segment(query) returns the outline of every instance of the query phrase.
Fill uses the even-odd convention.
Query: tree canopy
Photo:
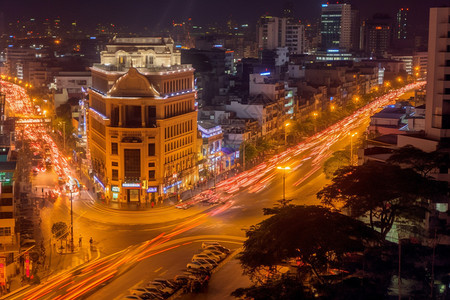
[[[343,254],[354,251],[362,251],[366,241],[377,239],[377,234],[363,223],[352,218],[319,206],[291,206],[281,207],[265,211],[272,216],[251,228],[246,234],[248,238],[244,243],[244,249],[240,257],[241,263],[249,274],[255,273],[261,266],[270,267],[280,264],[292,258],[299,258],[301,262],[310,266],[318,276],[329,267],[341,267],[340,263]]]
[[[426,152],[411,145],[407,145],[393,152],[392,156],[386,161],[391,164],[403,165],[413,169],[420,174],[424,176],[428,176],[430,172],[434,169],[439,168],[443,166],[448,168],[449,159],[447,154],[440,152],[436,151],[430,152]]]
[[[370,161],[361,166],[349,166],[341,168],[336,172],[331,184],[324,187],[317,195],[323,204],[338,208],[349,208],[352,216],[357,217],[369,216],[370,226],[374,229],[379,229],[384,239],[390,230],[395,220],[400,217],[404,217],[412,219],[426,209],[429,200],[444,195],[446,190],[444,184],[422,176],[411,169],[404,169],[399,166]]]

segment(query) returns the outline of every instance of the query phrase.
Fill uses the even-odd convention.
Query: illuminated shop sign
[[[164,193],[166,193],[168,189],[172,188],[172,187],[181,185],[182,183],[181,179],[180,181],[178,181],[168,186],[164,187]]]
[[[120,188],[117,186],[112,186],[111,189],[112,192],[120,192]]]
[[[122,186],[124,188],[141,188],[141,183],[123,183]]]
[[[158,191],[158,187],[148,187],[147,192],[148,193],[156,193]]]

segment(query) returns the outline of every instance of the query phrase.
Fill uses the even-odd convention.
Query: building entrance
[[[139,202],[140,200],[140,190],[134,189],[129,189],[128,188],[127,193],[128,202]]]

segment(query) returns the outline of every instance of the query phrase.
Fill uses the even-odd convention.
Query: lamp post
[[[291,169],[289,168],[291,167],[284,167],[278,166],[277,169],[282,170],[283,170],[283,198],[281,202],[284,207],[286,204],[286,198],[285,194],[286,186],[285,180],[286,182],[286,171]]]
[[[351,138],[351,145],[350,143],[351,148],[350,151],[351,149],[350,154],[350,165],[353,166],[353,138],[356,134],[357,136],[357,132],[352,133],[354,134],[350,133],[349,134]]]
[[[313,112],[313,114],[312,114],[314,118],[314,133],[316,133],[317,129],[317,120],[316,122],[318,115],[318,113],[317,112]]]
[[[284,143],[286,147],[287,145],[287,127],[291,125],[288,121],[286,124],[285,122],[284,131]]]

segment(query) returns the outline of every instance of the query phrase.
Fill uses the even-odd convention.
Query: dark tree
[[[246,234],[248,238],[244,243],[244,249],[240,256],[240,260],[245,272],[253,278],[258,277],[258,272],[262,269],[270,269],[293,258],[299,261],[299,271],[307,270],[321,282],[325,282],[324,275],[329,268],[342,268],[342,258],[345,253],[364,250],[366,242],[378,239],[378,234],[361,222],[337,212],[333,212],[326,208],[317,206],[291,206],[264,210],[265,213],[273,216],[250,228]]]
[[[350,210],[351,215],[357,218],[367,216],[372,229],[379,229],[384,240],[395,220],[402,217],[412,220],[422,217],[428,206],[429,200],[444,195],[446,188],[444,184],[422,176],[411,169],[403,169],[398,166],[376,162],[369,162],[361,166],[350,166],[339,169],[332,180],[331,184],[323,188],[317,195],[323,204],[339,208],[346,208]]]
[[[420,149],[414,147],[410,145],[407,145],[393,152],[392,156],[389,158],[387,162],[393,164],[403,165],[411,168],[423,176],[428,176],[433,169],[437,169],[441,167],[448,167],[449,162],[448,155],[444,153],[436,151],[430,152],[425,152]]]

